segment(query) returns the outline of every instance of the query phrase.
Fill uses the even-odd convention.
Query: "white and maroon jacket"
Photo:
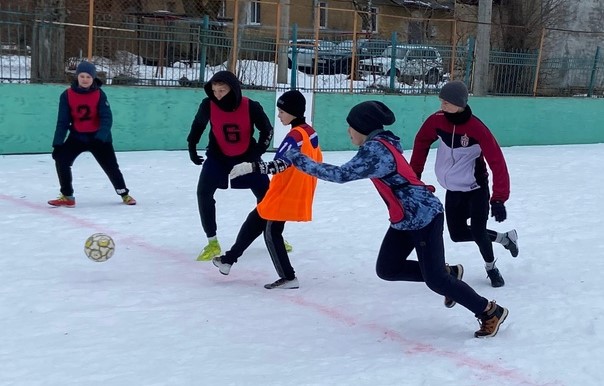
[[[464,192],[477,189],[488,184],[488,172],[485,162],[489,165],[493,175],[493,189],[490,202],[497,201],[506,202],[510,194],[510,181],[506,163],[500,147],[491,132],[478,118],[473,115],[468,105],[464,111],[456,114],[446,114],[441,111],[434,113],[424,122],[415,138],[410,165],[419,177],[422,173],[431,144],[440,139],[438,146],[435,167],[435,174],[440,185],[447,190]]]

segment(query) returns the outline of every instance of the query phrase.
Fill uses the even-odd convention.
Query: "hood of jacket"
[[[226,111],[233,111],[237,109],[241,103],[242,95],[240,83],[236,76],[231,71],[219,71],[213,75],[211,79],[204,85],[204,89],[208,97],[212,102],[216,103],[221,110]],[[215,82],[221,82],[227,84],[232,90],[220,100],[215,97],[212,91],[212,84]]]

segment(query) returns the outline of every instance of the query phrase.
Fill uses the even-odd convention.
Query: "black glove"
[[[503,222],[507,217],[506,209],[504,203],[501,201],[495,201],[491,202],[491,216],[494,217],[497,222]]]
[[[260,145],[261,144],[256,144],[254,148],[252,149],[251,153],[252,157],[257,158],[261,158],[261,157],[267,150],[265,147]]]
[[[196,165],[202,165],[203,161],[204,163],[204,158],[198,154],[196,148],[194,147],[189,147],[189,155],[192,162]]]
[[[53,150],[51,154],[53,160],[56,160],[59,153],[60,153],[62,145],[58,145],[53,147]]]

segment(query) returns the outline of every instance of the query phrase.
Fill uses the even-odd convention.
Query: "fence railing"
[[[272,90],[294,87],[315,92],[428,94],[437,92],[444,83],[453,78],[472,84],[474,57],[474,41],[470,38],[460,42],[455,37],[454,20],[431,21],[427,25],[421,20],[392,16],[381,23],[407,26],[406,31],[412,31],[415,24],[421,25],[424,30],[435,31],[415,42],[410,44],[411,35],[395,31],[388,34],[382,32],[366,33],[361,31],[357,13],[346,10],[329,10],[332,18],[353,18],[353,30],[338,31],[332,28],[302,29],[295,24],[284,30],[274,26],[253,28],[243,23],[238,35],[234,34],[233,21],[219,21],[200,16],[131,12],[118,17],[109,13],[96,13],[92,24],[86,22],[85,13],[64,18],[45,16],[44,11],[18,10],[0,10],[0,83],[24,83],[40,81],[40,66],[46,65],[34,35],[63,36],[65,41],[53,42],[52,47],[63,47],[63,69],[43,82],[65,82],[69,80],[78,62],[86,58],[91,47],[95,47],[90,58],[97,66],[100,74],[108,84],[171,87],[200,87],[218,70],[234,69],[244,87]],[[489,60],[489,95],[529,95],[552,96],[584,95],[602,97],[604,93],[604,62],[599,47],[594,46],[592,51],[573,56],[565,55],[560,44],[557,51],[521,50],[507,51],[492,49]],[[35,63],[36,71],[32,70],[32,57]]]

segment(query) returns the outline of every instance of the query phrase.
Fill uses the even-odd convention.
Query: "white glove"
[[[230,179],[233,179],[246,174],[253,172],[253,164],[249,162],[244,162],[234,166],[229,175]]]

